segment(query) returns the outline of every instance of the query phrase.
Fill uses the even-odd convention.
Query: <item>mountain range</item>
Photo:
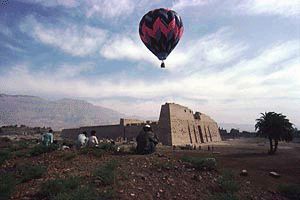
[[[55,101],[51,101],[34,96],[0,94],[0,126],[7,125],[22,124],[28,126],[34,127],[38,126],[43,127],[51,127],[56,130],[60,130],[64,128],[71,128],[83,126],[114,124],[119,123],[120,118],[125,116],[125,115],[114,110],[94,105],[83,100],[67,99],[63,99]]]

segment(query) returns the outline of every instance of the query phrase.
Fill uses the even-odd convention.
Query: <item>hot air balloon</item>
[[[139,34],[141,39],[145,45],[158,59],[162,61],[161,68],[165,68],[164,61],[167,57],[177,45],[182,35],[184,30],[183,25],[181,18],[175,11],[167,9],[161,8],[150,11],[142,17],[139,26]]]

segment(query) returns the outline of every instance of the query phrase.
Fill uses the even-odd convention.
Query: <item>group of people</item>
[[[139,154],[150,154],[156,151],[156,146],[158,143],[158,138],[154,132],[153,131],[150,125],[146,124],[148,125],[145,125],[136,138],[137,143],[136,152]],[[92,130],[89,137],[88,136],[87,132],[80,133],[77,138],[77,140],[76,145],[79,150],[79,148],[88,147],[96,147],[100,144],[96,135],[96,131]],[[53,132],[51,129],[46,133],[42,134],[42,139],[41,137],[42,144],[46,146],[50,146],[53,142]]]
[[[84,132],[78,135],[76,146],[80,148],[81,147],[87,147],[85,146],[93,147],[98,146],[99,142],[96,136],[96,131],[92,130],[91,133],[90,137],[88,137],[87,132]],[[54,144],[54,138],[53,131],[51,128],[48,132],[44,133],[42,133],[41,138],[41,144],[45,145],[46,146],[50,146],[53,142]]]
[[[84,132],[78,135],[77,142],[77,148],[88,147],[86,146],[91,147],[97,147],[99,143],[98,139],[96,135],[96,131],[92,130],[94,131],[91,131],[90,137],[88,137],[87,132],[84,131]]]

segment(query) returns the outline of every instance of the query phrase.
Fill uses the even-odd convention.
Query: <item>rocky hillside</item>
[[[51,127],[55,129],[69,128],[82,126],[99,125],[118,123],[122,114],[116,111],[99,106],[96,106],[85,101],[70,99],[64,99],[56,101],[50,101],[34,96],[12,95],[0,94],[0,125],[23,124],[29,126],[42,126]]]

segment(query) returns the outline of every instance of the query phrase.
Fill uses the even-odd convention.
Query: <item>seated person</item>
[[[152,130],[150,125],[145,125],[143,128],[143,129],[136,138],[137,144],[137,149],[136,149],[138,154],[150,154],[156,151],[156,146],[158,143],[158,139],[154,132]]]
[[[91,147],[97,147],[99,143],[96,135],[96,131],[92,130],[91,133],[91,135],[88,140],[88,146]]]
[[[42,137],[42,144],[46,146],[50,146],[53,142],[53,131],[51,128],[48,132],[43,134]]]
[[[76,146],[77,144],[77,148],[81,148],[86,146],[88,141],[87,132],[84,131],[84,132],[78,135],[77,141]]]
[[[62,145],[59,149],[60,150],[64,151],[65,150],[69,150],[71,148],[68,146],[67,145],[64,141]]]

